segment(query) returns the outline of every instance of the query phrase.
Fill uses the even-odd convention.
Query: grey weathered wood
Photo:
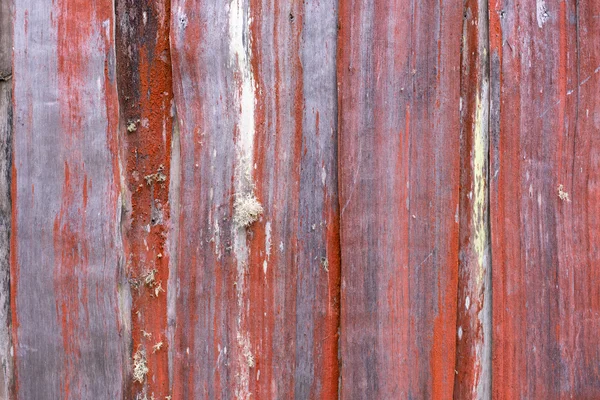
[[[174,398],[336,398],[338,389],[339,257],[339,232],[337,191],[336,22],[337,0],[313,2],[236,0],[223,4],[204,0],[174,1],[172,35],[175,100],[181,132],[181,205],[178,218],[178,264],[172,272],[177,293],[173,314],[177,323],[173,334]],[[253,193],[263,205],[263,215],[247,227],[236,226],[237,200]]]
[[[11,216],[10,195],[10,187],[12,136],[12,13],[12,0],[0,1],[0,399],[8,399],[13,381],[12,340],[10,332],[10,276],[9,249]]]
[[[118,293],[124,282],[119,281],[119,259],[121,252],[119,236],[120,198],[117,137],[118,107],[114,68],[113,2],[109,0],[91,2],[75,0],[17,0],[15,4],[14,95],[15,118],[14,129],[14,204],[11,274],[11,284],[14,289],[12,307],[15,339],[15,378],[19,399],[117,399],[122,397],[127,351],[121,333]]]

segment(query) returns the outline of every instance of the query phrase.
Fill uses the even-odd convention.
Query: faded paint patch
[[[537,23],[539,28],[542,28],[543,26],[550,17],[548,10],[548,9],[544,0],[536,0],[536,15]]]
[[[255,131],[255,84],[251,63],[250,4],[243,0],[232,0],[229,4],[229,47],[230,65],[233,69],[237,88],[235,95],[235,107],[239,111],[237,122],[235,180],[234,184],[235,194],[233,236],[237,270],[236,279],[237,315],[235,328],[238,345],[238,358],[236,362],[236,383],[234,391],[237,398],[249,399],[251,395],[249,387],[250,375],[249,369],[254,367],[254,359],[251,355],[246,313],[248,308],[248,291],[246,279],[249,255],[245,228],[255,221],[262,212],[262,207],[254,195],[253,170],[253,155]]]

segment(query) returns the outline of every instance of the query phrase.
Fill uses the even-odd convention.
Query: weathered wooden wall
[[[529,1],[287,0],[8,0],[0,2],[0,399],[338,399],[600,399],[600,278],[595,266],[600,262],[600,141],[600,2],[593,0]]]

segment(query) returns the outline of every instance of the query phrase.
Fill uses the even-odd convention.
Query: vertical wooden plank
[[[600,77],[600,52],[598,44],[600,6],[594,1],[510,1],[494,0],[490,9],[492,101],[491,126],[491,204],[493,271],[493,318],[494,324],[493,395],[499,399],[530,398],[600,398],[599,340],[597,332],[600,327],[600,284],[598,269],[599,254],[597,246],[599,203],[598,177],[600,170],[598,132],[600,125],[600,103],[598,96]]]
[[[164,398],[170,394],[168,353],[167,348],[167,288],[169,253],[166,243],[169,224],[169,185],[172,124],[172,89],[169,38],[170,16],[170,0],[139,1],[135,0],[117,0],[116,5],[116,20],[117,76],[121,122],[120,129],[123,145],[126,188],[126,216],[123,226],[124,249],[132,299],[132,343],[131,356],[138,367],[138,375],[135,369],[128,396]]]
[[[337,205],[336,135],[337,119],[335,73],[336,39],[336,0],[313,3],[234,0],[223,6],[200,1],[174,1],[172,35],[175,95],[181,139],[181,171],[179,215],[178,260],[174,285],[178,290],[175,302],[177,325],[174,335],[174,398],[337,398],[338,377],[337,338],[339,307],[339,249]]]
[[[467,0],[464,4],[461,73],[461,144],[460,151],[461,165],[459,218],[460,222],[459,269],[457,317],[456,381],[453,396],[458,399],[475,399],[482,400],[491,398],[491,354],[492,342],[490,233],[489,228],[489,198],[488,191],[489,137],[488,133],[489,117],[489,36],[487,0]]]
[[[256,83],[256,191],[265,209],[262,223],[257,224],[251,246],[251,265],[262,267],[250,269],[250,287],[251,317],[258,322],[251,327],[251,337],[255,338],[257,358],[257,379],[251,392],[259,398],[337,398],[338,386],[339,266],[339,227],[337,185],[337,99],[336,72],[337,0],[327,0],[316,2],[276,2],[263,0],[250,2],[253,66]]]
[[[125,362],[118,297],[120,269],[119,208],[119,172],[117,158],[117,135],[118,111],[114,64],[113,1],[62,0],[50,1],[15,0],[14,101],[15,106],[12,228],[11,245],[11,300],[16,371],[17,399],[67,399],[122,398]]]
[[[8,400],[13,391],[13,367],[12,346],[10,322],[11,318],[10,311],[10,242],[11,204],[10,190],[12,157],[12,124],[13,120],[12,83],[12,63],[13,29],[12,25],[13,1],[1,1],[0,6],[0,399]]]
[[[340,5],[338,77],[339,81],[341,246],[342,252],[342,314],[341,319],[342,399],[386,398],[452,398],[455,362],[458,249],[460,94],[460,54],[463,9],[461,1],[436,2],[343,0]]]

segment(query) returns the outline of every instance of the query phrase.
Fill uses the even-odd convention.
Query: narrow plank
[[[464,3],[463,22],[463,42],[461,68],[461,168],[459,217],[460,221],[459,268],[457,322],[456,379],[453,398],[482,400],[491,398],[491,350],[492,346],[491,283],[491,265],[489,219],[488,172],[489,155],[489,36],[487,0],[468,0]]]
[[[455,360],[459,216],[460,64],[463,2],[459,1],[436,2],[396,0],[390,1],[342,0],[340,6],[339,56],[338,63],[340,136],[340,182],[342,273],[341,358],[341,397],[345,399],[400,398],[414,399],[427,398],[443,399],[452,397],[455,372]]]
[[[11,338],[10,293],[10,242],[11,204],[10,192],[11,184],[13,107],[12,96],[12,61],[13,29],[12,25],[13,1],[2,1],[0,5],[0,399],[7,400],[14,395],[13,378],[13,358],[11,354],[12,342]]]
[[[598,132],[600,117],[600,57],[598,45],[600,4],[593,1],[510,1],[494,0],[490,8],[491,71],[492,83],[491,156],[491,209],[493,269],[493,319],[494,325],[493,394],[496,399],[532,398],[600,398],[600,340],[597,333],[600,326],[600,283],[598,268],[600,254],[597,247],[600,195],[598,187],[600,169]]]
[[[339,233],[336,156],[337,117],[336,100],[336,1],[330,0],[313,3],[232,0],[226,6],[200,1],[174,1],[172,37],[175,95],[181,144],[179,216],[175,216],[179,228],[176,272],[171,283],[178,288],[174,313],[177,323],[173,337],[174,398],[336,398],[338,385],[337,335],[339,319]],[[244,219],[256,198],[263,210],[258,220]]]
[[[133,375],[128,395],[133,398],[153,397],[161,400],[170,394],[169,371],[167,344],[167,285],[170,257],[166,243],[169,224],[169,186],[172,125],[172,86],[169,42],[170,0],[139,1],[135,0],[116,0],[116,48],[117,76],[121,122],[120,127],[127,193],[125,220],[123,224],[123,240],[132,300],[131,308],[132,318],[131,334],[132,338],[131,358],[139,358],[138,365],[144,360],[148,369],[145,374]]]
[[[15,358],[17,399],[70,399],[122,398],[127,347],[119,332],[123,322],[119,312],[118,285],[121,274],[119,228],[119,179],[117,143],[118,107],[114,65],[113,2],[106,0],[91,2],[84,0],[15,0],[14,81],[14,102],[15,106],[12,227],[11,244],[11,309]]]

